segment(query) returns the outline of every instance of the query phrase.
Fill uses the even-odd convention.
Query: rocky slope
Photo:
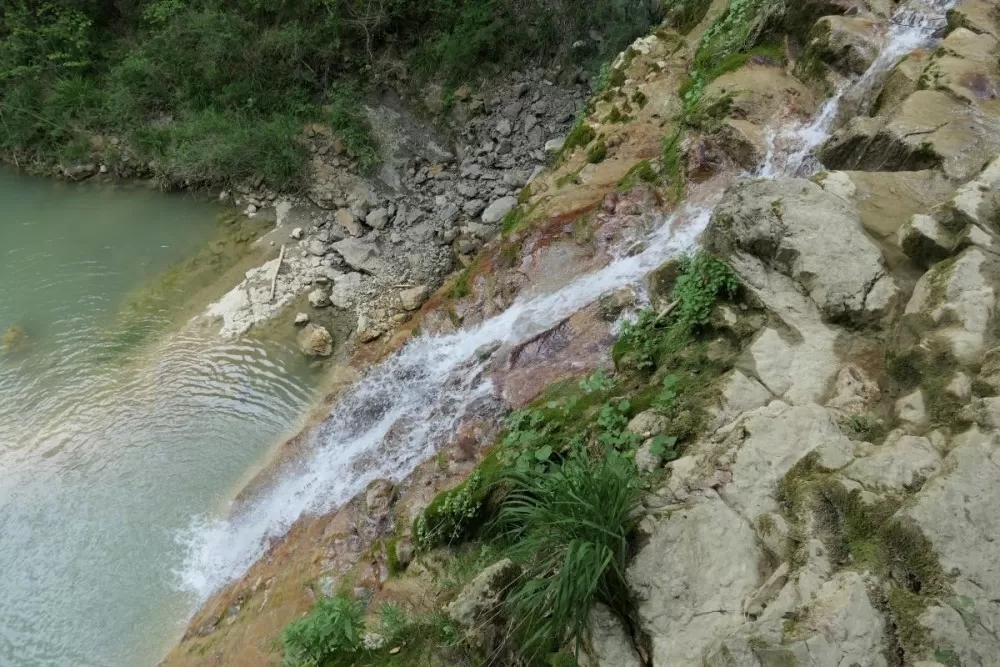
[[[681,92],[705,35],[727,16],[725,2],[714,2],[690,32],[662,28],[624,53],[555,164],[532,180],[507,218],[504,234],[422,307],[405,328],[358,349],[353,363],[360,367],[391,352],[413,335],[470,330],[536,295],[552,292],[627,255],[643,259],[649,231],[668,215],[677,235],[711,214],[701,241],[738,273],[745,294],[740,303],[716,306],[699,352],[711,360],[697,409],[705,411],[674,461],[650,454],[655,435],[677,432],[680,422],[647,410],[631,416],[628,428],[643,443],[634,456],[650,486],[627,574],[635,614],[624,622],[604,607],[593,610],[586,664],[609,666],[986,666],[1000,664],[1000,351],[996,316],[1000,294],[1000,123],[994,86],[1000,74],[1000,7],[985,0],[963,0],[943,17],[944,7],[898,8],[887,3],[808,2],[785,13],[785,60],[755,54],[706,84],[694,110]],[[491,567],[459,593],[440,582],[455,575],[453,548],[413,553],[411,525],[438,492],[462,481],[494,446],[500,411],[528,405],[554,384],[599,370],[627,374],[612,355],[617,318],[644,298],[627,289],[610,292],[542,333],[479,350],[465,370],[491,377],[493,394],[471,403],[439,454],[402,479],[378,481],[338,511],[302,518],[245,576],[210,599],[164,664],[278,664],[273,640],[287,621],[311,607],[314,599],[347,584],[369,601],[397,600],[422,613],[449,607],[454,622],[482,630],[483,616],[460,608],[495,609],[501,596]],[[859,78],[866,85],[847,89],[840,125],[815,151],[825,170],[813,171],[808,154],[775,168],[771,162],[783,141],[794,147],[808,139],[800,125]],[[869,78],[870,68],[901,23],[922,18],[933,38]],[[650,274],[643,291],[652,306],[666,313],[676,272],[670,265]],[[764,161],[778,177],[754,180],[744,170]],[[432,664],[465,664],[445,651]],[[499,184],[488,193],[508,196]]]

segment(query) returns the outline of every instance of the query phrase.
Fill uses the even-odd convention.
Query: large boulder
[[[919,170],[940,167],[947,176],[958,181],[965,181],[973,177],[987,160],[995,156],[1000,146],[1000,123],[996,116],[981,111],[976,105],[967,103],[942,90],[918,90],[886,114],[875,118],[855,116],[846,126],[834,133],[820,149],[820,157],[825,165],[834,169],[855,169],[871,171]]]
[[[881,319],[892,312],[896,303],[898,290],[887,271],[880,252],[864,234],[858,213],[846,200],[823,190],[819,185],[804,179],[753,180],[731,188],[714,212],[708,234],[710,247],[724,255],[747,254],[757,257],[769,268],[793,279],[803,287],[828,320],[859,323]]]
[[[728,443],[737,447],[731,466],[732,482],[719,491],[728,504],[750,521],[755,521],[764,514],[778,512],[779,506],[775,499],[778,483],[796,464],[809,455],[813,455],[819,467],[830,470],[842,468],[853,460],[853,447],[849,439],[842,434],[832,414],[826,409],[817,405],[790,406],[780,401],[773,401],[767,406],[748,413]]]
[[[982,433],[975,429],[954,439],[954,447],[943,462],[942,473],[925,484],[911,506],[901,511],[902,516],[913,521],[932,545],[943,572],[947,573],[954,596],[928,609],[920,618],[920,623],[927,629],[933,648],[956,657],[954,664],[982,667],[995,664],[1000,652],[1000,561],[998,557],[998,537],[1000,533],[1000,436],[995,432]]]
[[[967,248],[953,258],[935,265],[923,275],[916,285],[904,312],[906,317],[925,339],[932,337],[946,341],[960,362],[968,364],[978,364],[986,351],[996,339],[996,327],[997,295],[1000,288],[1000,258],[974,246]]]
[[[463,588],[445,610],[446,615],[465,630],[466,638],[473,645],[482,649],[490,649],[498,642],[504,621],[502,606],[510,587],[520,575],[521,569],[509,559],[504,559],[486,568]]]
[[[709,492],[685,508],[677,511],[657,522],[647,543],[638,553],[628,571],[628,579],[638,601],[638,622],[652,640],[652,667],[701,667],[703,652],[716,636],[741,625],[743,600],[759,587],[762,553],[750,525],[713,493]]]
[[[871,14],[847,16],[841,15],[826,16],[819,19],[812,28],[807,46],[812,55],[821,59],[843,74],[863,74],[877,57],[887,25],[885,21]]]

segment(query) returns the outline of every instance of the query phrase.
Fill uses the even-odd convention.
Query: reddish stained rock
[[[513,348],[501,368],[494,368],[493,379],[498,392],[505,402],[515,409],[522,407],[538,397],[547,386],[554,382],[583,375],[597,368],[611,367],[610,349],[614,339],[609,324],[601,318],[599,306],[594,304],[577,313],[548,330]]]

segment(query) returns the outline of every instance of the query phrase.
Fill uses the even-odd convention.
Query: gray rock
[[[330,294],[331,303],[338,308],[343,309],[347,309],[353,306],[357,299],[362,285],[362,275],[359,273],[350,273],[337,280]]]
[[[303,235],[303,229],[300,227],[295,227],[290,234],[290,237],[295,240],[301,239]]]
[[[626,428],[628,432],[638,435],[643,438],[647,438],[665,433],[670,424],[670,420],[652,410],[647,410],[638,414],[629,421]]]
[[[761,586],[759,565],[763,555],[750,525],[715,494],[709,492],[704,496],[655,523],[648,541],[637,554],[627,572],[628,580],[637,600],[638,623],[652,641],[652,664],[658,667],[702,667],[703,652],[715,637],[743,624],[742,602]]]
[[[766,513],[776,512],[780,509],[775,497],[778,483],[794,465],[811,453],[815,453],[817,466],[829,470],[836,470],[850,463],[853,458],[853,447],[849,439],[842,434],[833,415],[827,410],[817,405],[790,406],[779,400],[749,413],[741,422],[741,428],[734,436],[739,444],[731,467],[732,481],[720,491],[730,506],[736,509],[751,522]]]
[[[487,224],[492,224],[500,222],[507,214],[517,206],[517,198],[512,196],[507,196],[493,201],[485,210],[482,214],[482,221]]]
[[[98,168],[95,164],[87,163],[81,163],[62,168],[63,174],[72,180],[77,181],[85,180],[92,177],[98,172]]]
[[[306,249],[309,254],[317,257],[321,257],[326,255],[328,251],[327,245],[314,236],[307,241]]]
[[[581,667],[642,667],[643,663],[639,658],[623,623],[609,608],[598,602],[590,612],[588,634],[590,652],[581,654]]]
[[[512,125],[510,121],[505,118],[499,121],[496,126],[496,131],[500,136],[505,137],[509,137],[512,133]]]
[[[426,285],[420,285],[411,288],[405,289],[399,292],[399,296],[402,307],[406,310],[411,311],[418,310],[428,296],[429,291]]]
[[[484,211],[486,207],[485,201],[478,199],[473,199],[465,203],[462,208],[463,212],[469,217],[474,218]]]
[[[389,210],[385,208],[379,208],[368,213],[366,220],[366,224],[373,229],[379,230],[384,229],[388,222],[389,218]]]
[[[921,480],[927,479],[937,471],[940,465],[940,456],[929,440],[923,437],[903,435],[878,447],[872,455],[857,460],[842,472],[845,477],[861,484],[868,489],[874,491],[903,491]]]
[[[439,210],[438,218],[444,223],[450,223],[459,217],[459,207],[453,203],[447,203],[444,207]]]
[[[548,153],[555,153],[561,151],[565,143],[566,139],[565,135],[548,140],[544,145],[544,150]]]
[[[376,274],[384,272],[385,266],[378,254],[377,248],[372,244],[361,239],[349,238],[333,243],[334,250],[339,253],[346,263],[352,268],[363,273]]]
[[[294,324],[297,326],[301,326],[309,323],[310,319],[309,315],[306,313],[299,312],[301,313],[297,313],[294,319]]]
[[[835,321],[847,320],[854,322],[877,321],[892,313],[898,301],[898,289],[888,273],[880,251],[864,234],[858,213],[843,199],[804,179],[779,179],[747,182],[731,188],[714,212],[708,233],[712,248],[725,255],[748,254],[760,259],[770,268],[792,278],[802,285],[827,319]]]
[[[898,233],[898,241],[905,254],[922,266],[927,266],[951,255],[957,240],[932,216],[921,214],[916,214],[902,226]]]
[[[1000,627],[1000,562],[997,556],[997,542],[1000,530],[1000,440],[996,432],[982,432],[975,428],[953,439],[954,447],[942,464],[942,473],[926,483],[918,494],[912,507],[901,511],[901,517],[914,521],[933,546],[943,571],[950,577],[953,594],[951,606],[931,607],[919,620],[929,631],[932,645],[939,649],[952,651],[963,666],[972,665],[986,667],[994,657],[1000,656],[1000,637],[995,630]]]
[[[464,587],[444,611],[453,621],[466,630],[466,638],[475,646],[482,648],[491,645],[495,639],[493,633],[499,631],[503,623],[502,605],[510,586],[520,575],[520,568],[508,559],[504,559],[486,568]]]
[[[331,302],[328,293],[324,290],[317,288],[310,292],[307,297],[310,305],[317,308],[322,307],[329,306]]]

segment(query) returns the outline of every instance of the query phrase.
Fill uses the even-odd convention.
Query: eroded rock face
[[[944,573],[949,576],[954,597],[944,605],[932,607],[920,617],[920,623],[927,628],[935,648],[950,651],[961,660],[962,665],[986,666],[992,664],[1000,653],[1000,545],[1000,441],[997,432],[983,433],[974,429],[955,439],[955,447],[944,460],[941,474],[927,482],[917,496],[915,506],[902,511],[902,516],[912,519],[933,545]]]
[[[858,214],[845,200],[804,179],[759,180],[738,185],[729,191],[714,213],[708,234],[712,247],[726,255],[742,253],[757,257],[770,268],[792,278],[804,287],[826,318],[832,321],[862,322],[880,319],[890,313],[897,300],[897,290],[877,248],[865,237]]]
[[[622,622],[609,608],[602,604],[596,604],[590,615],[590,631],[589,635],[590,651],[581,655],[581,667],[642,667],[643,664],[636,653],[631,641]]]
[[[762,554],[750,525],[710,491],[686,508],[657,523],[647,545],[639,552],[628,571],[629,582],[638,599],[639,623],[652,639],[652,663],[654,667],[701,667],[704,650],[715,636],[742,623],[742,601],[761,584],[758,566]]]

